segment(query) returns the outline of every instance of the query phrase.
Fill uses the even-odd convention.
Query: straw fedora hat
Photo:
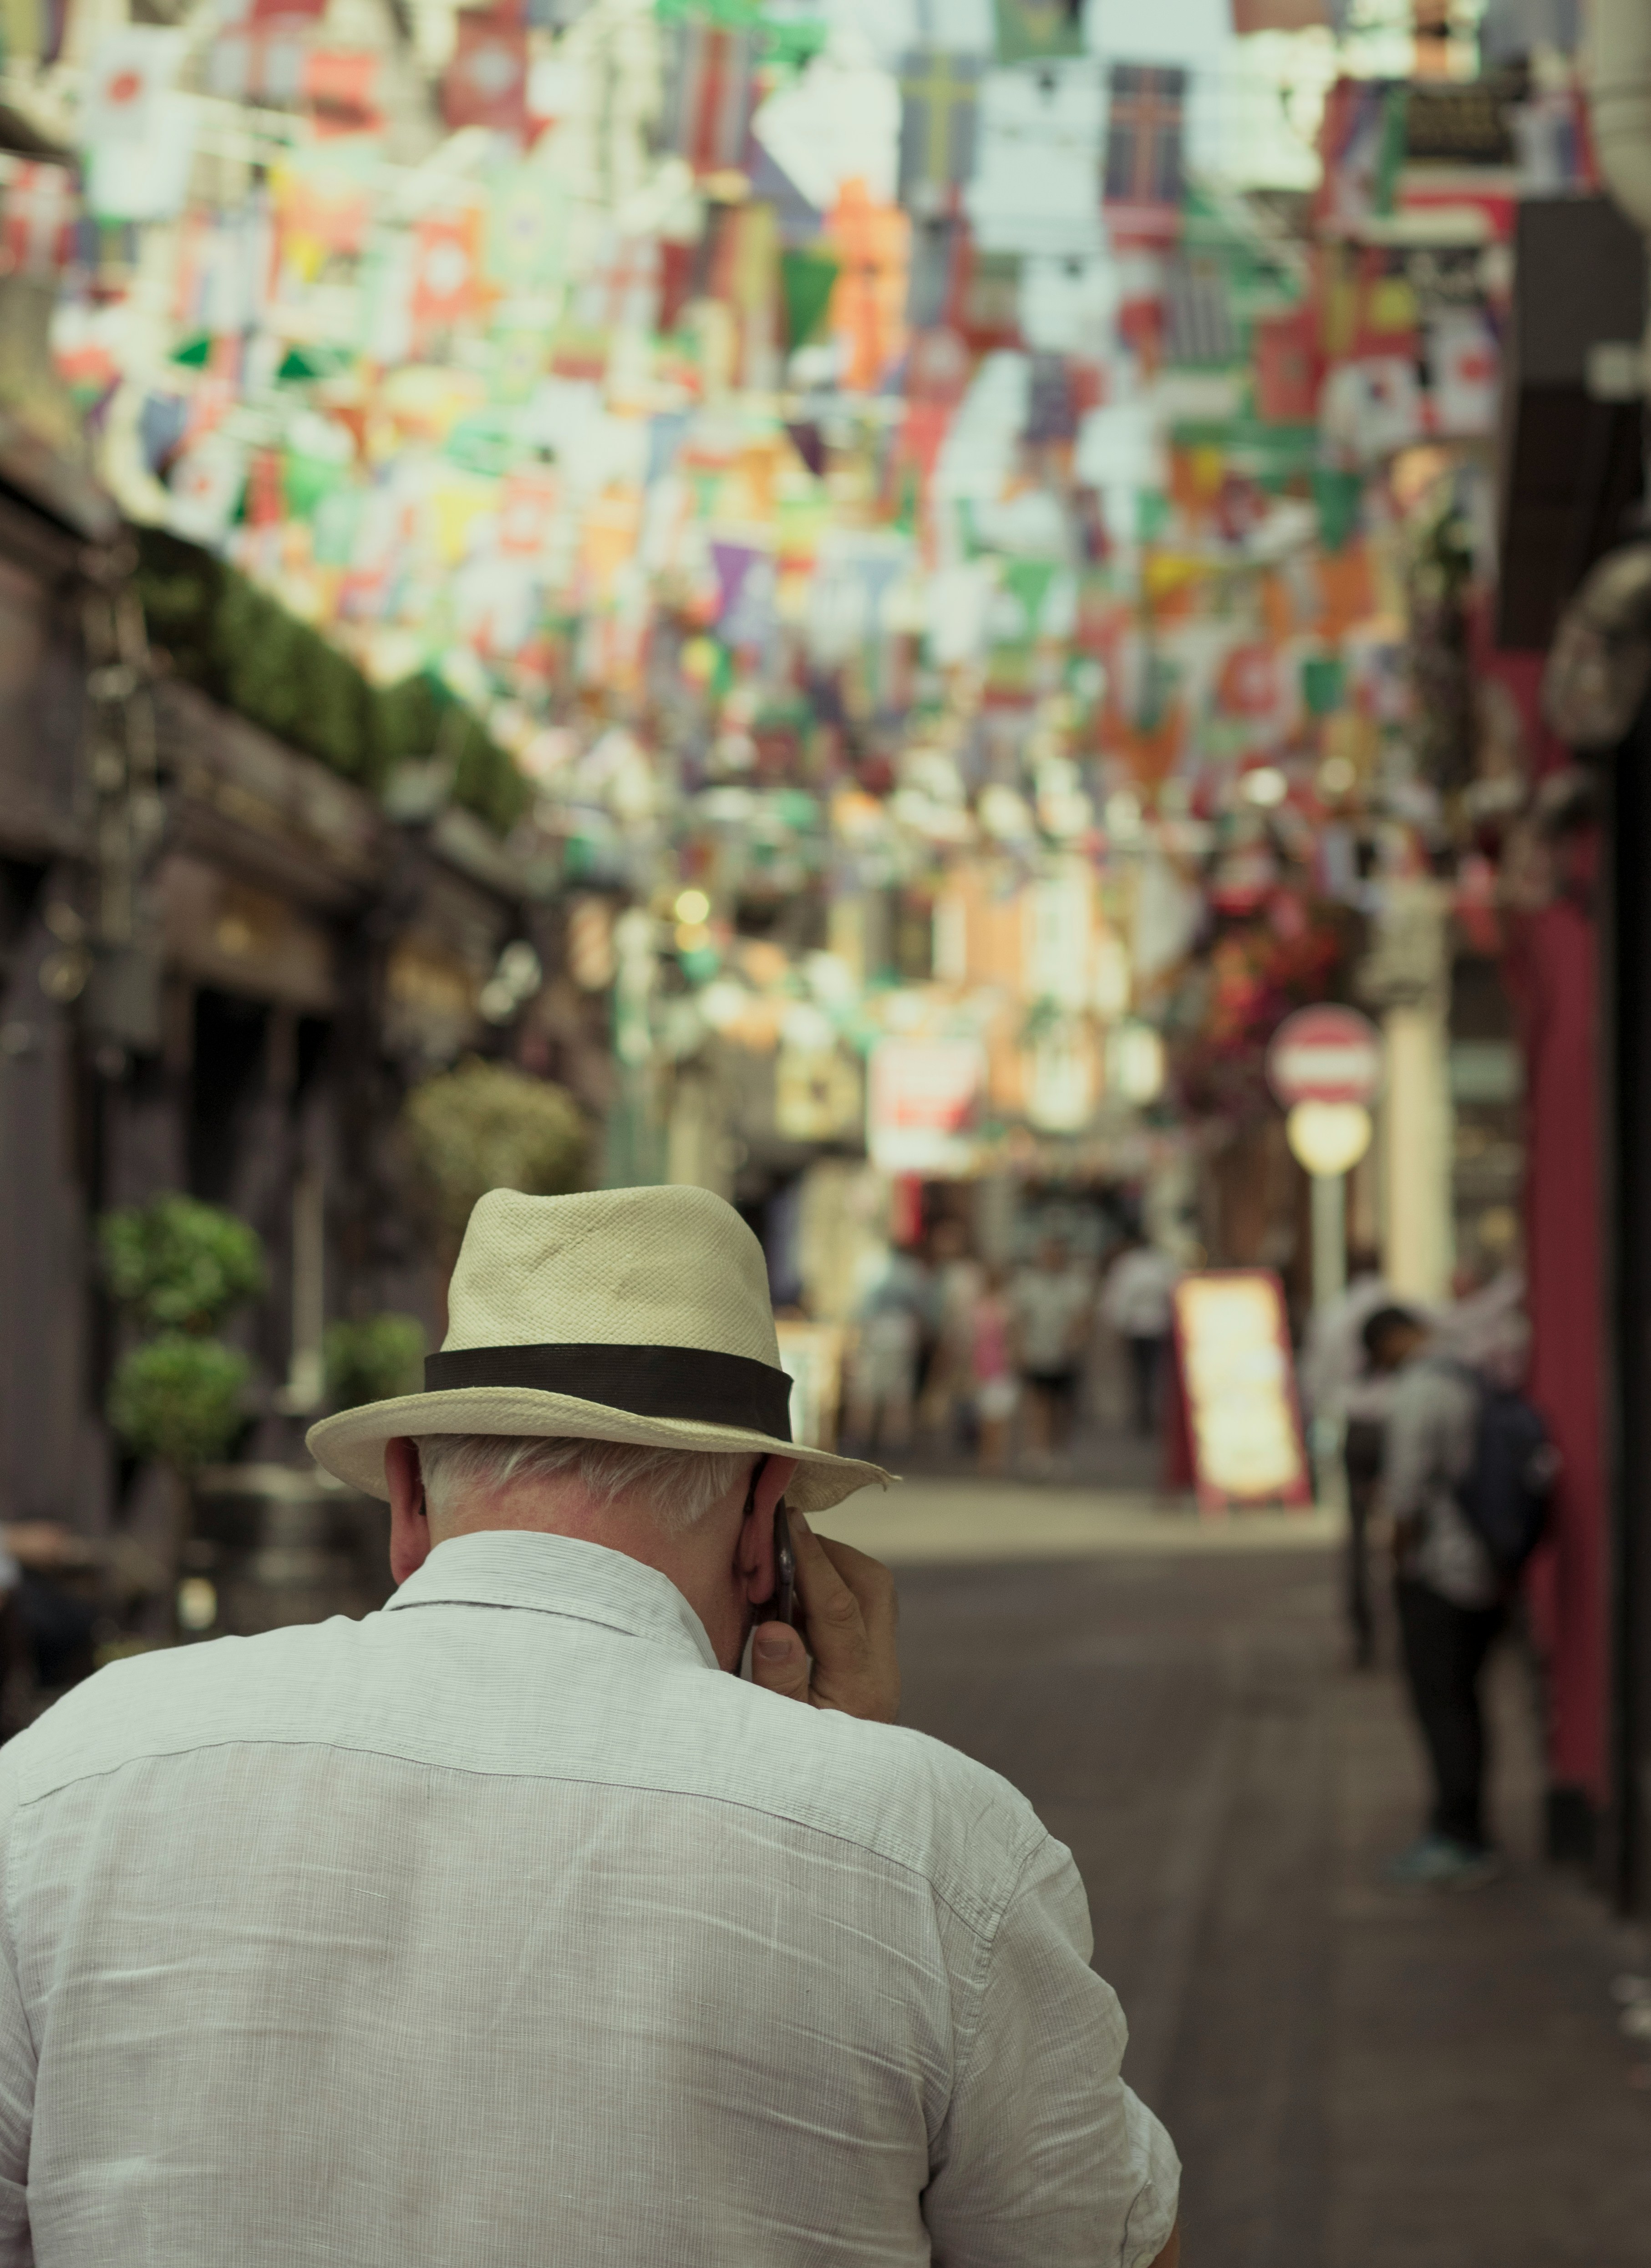
[[[319,1465],[364,1492],[385,1498],[384,1447],[392,1438],[444,1432],[579,1438],[704,1452],[771,1452],[800,1461],[787,1497],[802,1512],[824,1509],[873,1481],[886,1486],[892,1476],[875,1465],[790,1441],[789,1375],[781,1369],[761,1245],[730,1204],[698,1187],[650,1187],[544,1198],[499,1189],[481,1198],[471,1215],[449,1292],[450,1328],[441,1351],[426,1358],[425,1391],[345,1411],[316,1424],[306,1439]]]

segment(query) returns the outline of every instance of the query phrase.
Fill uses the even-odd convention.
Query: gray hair
[[[746,1477],[755,1460],[750,1453],[718,1454],[571,1438],[538,1438],[446,1433],[420,1436],[415,1441],[429,1509],[443,1513],[459,1495],[491,1494],[518,1482],[568,1476],[585,1495],[604,1507],[638,1495],[667,1533],[679,1533],[695,1525],[722,1497]]]

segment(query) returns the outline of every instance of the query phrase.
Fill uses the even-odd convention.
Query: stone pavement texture
[[[1471,1894],[1403,1893],[1381,1884],[1380,1862],[1415,1832],[1420,1782],[1407,1721],[1391,1673],[1356,1675],[1342,1668],[1332,1520],[1224,1534],[1147,1501],[1068,1503],[1057,1491],[1003,1491],[995,1518],[979,1491],[928,1486],[898,1502],[860,1498],[827,1521],[900,1564],[907,1720],[974,1754],[1018,1783],[1077,1856],[1090,1893],[1099,1968],[1119,1988],[1132,2025],[1127,2075],[1170,2124],[1186,2166],[1184,2213],[1188,2268],[1641,2268],[1651,2263],[1651,2093],[1636,2090],[1645,2054],[1618,2036],[1611,1982],[1645,1955],[1586,1890],[1537,1862],[1538,1778],[1532,1694],[1520,1659],[1507,1649],[1495,1674],[1496,1813],[1510,1862],[1505,1880]]]

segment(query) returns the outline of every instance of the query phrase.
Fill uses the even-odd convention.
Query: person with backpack
[[[1390,1881],[1417,1887],[1474,1888],[1501,1870],[1483,1816],[1486,1745],[1480,1693],[1485,1664],[1506,1623],[1508,1606],[1524,1562],[1540,1537],[1552,1478],[1552,1456],[1540,1416],[1514,1387],[1449,1356],[1413,1312],[1390,1305],[1368,1317],[1362,1336],[1374,1369],[1394,1379],[1383,1464],[1382,1498],[1392,1527],[1396,1599],[1405,1675],[1432,1771],[1434,1798],[1427,1830],[1387,1870]]]

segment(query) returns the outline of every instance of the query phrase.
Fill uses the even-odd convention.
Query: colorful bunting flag
[[[1022,261],[1016,254],[986,251],[968,240],[964,247],[962,283],[958,302],[958,329],[976,354],[1016,346],[1020,341],[1019,319]]]
[[[1214,263],[1193,256],[1173,255],[1165,266],[1165,359],[1174,367],[1228,368],[1240,358],[1240,346],[1224,277]]]
[[[939,48],[909,53],[902,61],[900,84],[902,99],[898,192],[901,203],[930,207],[945,202],[948,193],[966,184],[973,173],[981,67],[979,58],[948,54]]]
[[[842,261],[831,252],[787,248],[780,254],[780,284],[785,343],[789,352],[809,342],[818,332],[841,271]]]
[[[951,324],[957,318],[968,257],[968,229],[960,214],[933,213],[914,217],[907,321],[918,333]]]
[[[1075,439],[1077,429],[1076,409],[1070,370],[1066,357],[1059,353],[1036,352],[1031,357],[1024,438],[1031,445],[1067,444]]]
[[[1342,78],[1330,87],[1318,134],[1322,178],[1315,209],[1315,225],[1327,234],[1356,235],[1370,218],[1391,213],[1398,175],[1404,154],[1405,97],[1404,86],[1379,80]]]
[[[1398,357],[1373,357],[1344,364],[1331,372],[1322,389],[1319,413],[1322,438],[1337,462],[1354,465],[1373,464],[1422,437],[1425,428],[1424,402],[1413,362]]]
[[[443,107],[446,123],[453,129],[478,126],[522,137],[527,133],[527,30],[511,15],[502,9],[490,11],[462,11],[459,14],[457,44],[443,83]]]
[[[1103,201],[1114,241],[1163,242],[1178,233],[1184,192],[1183,124],[1187,75],[1183,68],[1120,63],[1112,66]]]
[[[114,144],[153,144],[160,133],[164,104],[173,85],[183,59],[185,36],[180,30],[138,23],[106,35],[92,54],[83,84],[77,124],[80,147],[92,151]]]
[[[371,184],[361,166],[328,150],[298,150],[272,174],[271,188],[283,261],[306,280],[317,276],[332,256],[357,256],[365,247],[371,208]]]
[[[414,231],[409,314],[415,339],[423,344],[437,334],[473,316],[481,303],[483,283],[481,247],[485,219],[480,207],[428,216]]]
[[[560,182],[542,167],[523,164],[495,177],[491,182],[485,244],[485,268],[488,279],[510,294],[525,295],[546,291],[560,281],[564,272],[568,232],[567,199]]]
[[[309,107],[318,133],[322,136],[358,135],[374,130],[382,122],[376,97],[380,57],[371,50],[313,48],[305,55],[302,84],[304,99]]]
[[[1429,323],[1427,341],[1432,430],[1452,438],[1486,438],[1495,431],[1499,397],[1500,353],[1495,335],[1486,314],[1478,308],[1440,309]]]
[[[986,251],[1082,258],[1100,251],[1102,239],[1095,186],[1104,122],[1103,83],[1093,67],[1052,65],[1038,71],[996,70],[985,75],[980,91],[978,164],[964,200],[977,238]]]
[[[670,77],[664,129],[665,145],[686,158],[697,176],[742,168],[747,157],[754,97],[754,49],[749,35],[710,24],[683,21],[672,25]]]
[[[613,236],[608,239],[586,276],[575,300],[576,319],[593,330],[622,335],[651,333],[657,325],[660,300],[659,247],[656,239]]]
[[[20,161],[0,190],[0,246],[4,247],[5,273],[44,277],[57,274],[69,265],[74,248],[78,205],[72,178],[67,168],[60,165]]]
[[[897,358],[903,343],[910,246],[910,220],[898,206],[875,203],[861,181],[849,182],[829,217],[829,238],[843,265],[831,303],[831,327],[846,350],[840,383],[852,391],[874,390]]]
[[[1255,410],[1259,419],[1271,423],[1309,423],[1315,415],[1319,372],[1313,311],[1310,306],[1257,319],[1252,330]]]

